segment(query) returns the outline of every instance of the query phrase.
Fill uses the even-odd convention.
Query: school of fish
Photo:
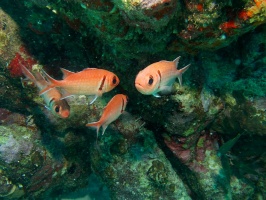
[[[63,75],[63,80],[56,80],[53,78],[43,70],[42,73],[36,71],[33,75],[26,67],[22,66],[22,70],[23,74],[37,86],[39,90],[39,94],[43,98],[46,105],[53,114],[62,118],[66,118],[70,116],[70,107],[65,99],[74,95],[83,95],[92,96],[95,98],[89,103],[91,104],[99,97],[115,88],[120,82],[118,77],[114,73],[104,69],[92,68],[87,68],[79,72],[74,72],[61,68]],[[141,93],[145,95],[151,95],[158,97],[172,93],[171,92],[174,83],[177,77],[181,86],[182,86],[182,74],[190,67],[190,63],[181,69],[177,69],[180,58],[180,56],[172,61],[167,61],[163,60],[149,65],[138,73],[135,80],[135,88]],[[102,135],[104,134],[109,124],[116,120],[124,112],[128,102],[128,97],[123,94],[117,94],[111,99],[103,110],[102,114],[99,121],[86,124],[87,127],[96,127],[98,136],[100,128],[102,128]]]

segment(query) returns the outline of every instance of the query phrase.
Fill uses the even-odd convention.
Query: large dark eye
[[[114,75],[112,82],[114,85],[117,83],[116,75],[115,77]]]
[[[153,84],[153,76],[150,76],[149,79],[148,84],[151,85]]]
[[[60,107],[59,106],[55,106],[55,111],[57,114],[60,110]]]

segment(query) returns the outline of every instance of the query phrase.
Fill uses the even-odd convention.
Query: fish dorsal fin
[[[172,61],[175,63],[177,69],[179,61],[181,57],[182,56],[178,56],[177,58]]]
[[[86,68],[81,71],[94,70],[98,68],[96,68]]]
[[[63,68],[60,68],[63,74],[63,79],[64,79],[70,75],[75,73],[73,72],[72,72]]]

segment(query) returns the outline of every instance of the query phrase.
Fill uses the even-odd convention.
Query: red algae
[[[10,75],[13,77],[18,77],[23,76],[23,74],[21,68],[22,65],[29,69],[31,69],[33,64],[34,65],[38,62],[34,59],[32,57],[25,48],[26,47],[21,46],[18,52],[16,52],[15,56],[11,61],[8,66],[8,70],[10,71]]]
[[[231,31],[229,30],[240,28],[240,25],[234,21],[227,21],[229,22],[225,22],[220,25],[219,28],[220,29],[227,33]]]

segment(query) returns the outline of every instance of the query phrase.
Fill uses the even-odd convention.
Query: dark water
[[[265,167],[266,163],[265,144],[266,122],[266,32],[265,28],[266,4],[264,0],[250,1],[158,1],[58,0],[1,0],[0,5],[0,199],[133,199],[265,199]],[[87,127],[86,124],[99,121],[100,127]],[[124,98],[113,99],[118,93],[128,96],[128,101]],[[40,95],[38,94],[46,88],[51,90]],[[181,69],[190,64],[189,68],[183,73]],[[106,127],[105,135],[101,134]]]

